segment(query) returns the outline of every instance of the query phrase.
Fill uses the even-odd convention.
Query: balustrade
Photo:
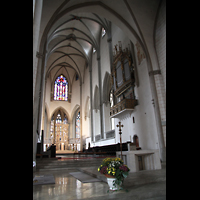
[[[112,107],[110,109],[110,116],[112,116],[126,109],[134,109],[134,108],[136,105],[137,104],[137,100],[135,99],[124,99]]]

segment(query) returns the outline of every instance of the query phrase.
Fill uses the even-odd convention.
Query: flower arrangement
[[[128,172],[131,170],[127,167],[128,166],[123,164],[123,160],[120,160],[122,159],[115,157],[117,158],[105,158],[102,162],[102,164],[98,167],[98,171],[102,174],[106,175],[105,176],[109,175],[116,178],[115,184],[120,185],[123,183],[125,177],[126,178],[128,176]]]

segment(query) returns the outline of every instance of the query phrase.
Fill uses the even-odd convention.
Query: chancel
[[[36,158],[51,158],[59,155],[93,153],[95,152],[104,155],[122,156],[130,166],[131,172],[146,169],[160,169],[161,163],[166,162],[166,59],[165,51],[166,46],[165,0],[133,0],[120,0],[116,1],[90,0],[85,1],[73,0],[33,0],[33,156],[34,168],[38,168]],[[122,129],[123,133],[118,134]]]

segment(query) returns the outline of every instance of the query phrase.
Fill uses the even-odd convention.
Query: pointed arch
[[[73,109],[71,113],[71,118],[72,120],[77,110],[80,109],[80,105],[76,104]]]
[[[64,114],[66,114],[67,118],[69,123],[71,123],[71,118],[69,114],[66,109],[65,109],[61,106],[60,106],[56,108],[52,113],[50,118],[51,120],[54,114],[54,118],[56,118],[57,114],[59,111],[60,109],[61,113],[62,121],[64,118]]]

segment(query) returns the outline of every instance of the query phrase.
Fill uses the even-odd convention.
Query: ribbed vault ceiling
[[[98,50],[102,27],[108,30],[108,21],[95,14],[91,13],[79,13],[75,14],[65,15],[58,19],[55,23],[51,28],[48,34],[47,44],[46,48],[47,52],[46,73],[47,78],[50,73],[53,80],[60,72],[64,68],[68,76],[68,81],[72,83],[73,78],[77,72],[81,80],[83,83],[84,71],[88,64],[91,60],[91,56],[93,51],[93,47]]]

